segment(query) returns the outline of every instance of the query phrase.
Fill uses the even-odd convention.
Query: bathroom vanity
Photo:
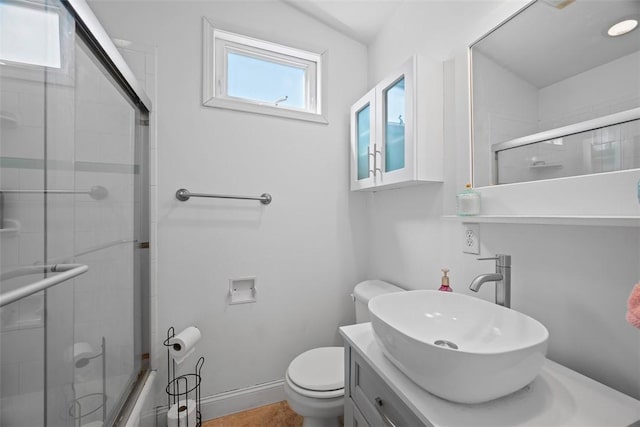
[[[471,426],[581,426],[640,426],[640,401],[634,399],[554,362],[547,360],[541,374],[528,386],[508,396],[481,404],[460,404],[447,401],[425,391],[398,370],[383,354],[376,341],[370,323],[340,327],[340,332],[345,340],[345,426]]]

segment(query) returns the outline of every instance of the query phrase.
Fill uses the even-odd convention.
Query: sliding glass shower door
[[[147,255],[142,242],[148,241],[147,218],[147,113],[122,89],[116,72],[99,60],[90,35],[84,33],[61,2],[50,0],[44,2],[0,1],[0,190],[0,426],[90,426],[112,425],[140,375],[146,369],[147,335],[142,329],[145,308]],[[26,288],[83,268],[87,265],[88,271],[35,293],[23,295]]]

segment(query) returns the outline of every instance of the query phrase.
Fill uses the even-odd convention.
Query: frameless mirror
[[[640,0],[536,0],[471,46],[472,174],[475,187],[640,168],[640,27]],[[616,30],[613,26],[621,21],[627,30]]]

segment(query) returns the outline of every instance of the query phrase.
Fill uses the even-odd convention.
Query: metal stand
[[[204,363],[204,357],[200,357],[195,366],[195,373],[181,375],[176,377],[176,363],[171,356],[170,351],[170,347],[172,347],[171,339],[175,337],[175,331],[174,327],[170,327],[167,332],[167,339],[162,343],[167,349],[167,385],[165,390],[167,394],[167,406],[169,410],[173,405],[178,404],[178,414],[188,410],[188,404],[189,396],[195,394],[196,410],[196,420],[195,426],[200,427],[202,422],[201,417],[201,370]],[[178,417],[178,427],[188,427],[190,419],[187,412],[187,416],[183,418]]]

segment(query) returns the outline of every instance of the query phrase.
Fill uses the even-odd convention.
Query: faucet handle
[[[510,255],[500,254],[496,254],[496,256],[492,257],[482,258],[478,258],[478,260],[495,260],[496,262],[496,266],[500,266],[508,268],[511,266],[511,257]]]

